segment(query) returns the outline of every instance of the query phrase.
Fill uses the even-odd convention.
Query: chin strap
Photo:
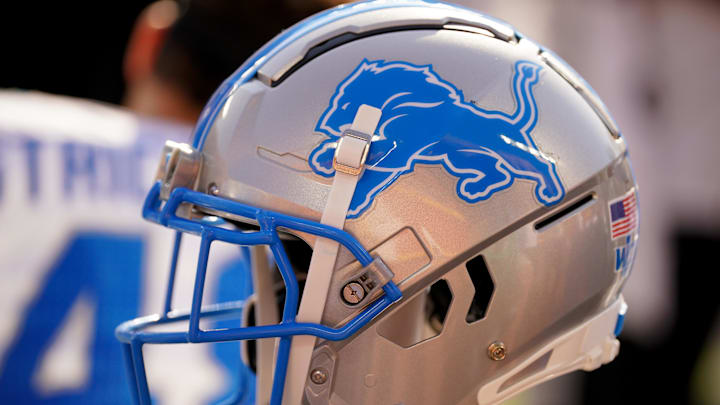
[[[252,268],[252,277],[255,305],[253,304],[255,325],[273,325],[278,323],[279,317],[272,277],[273,271],[268,256],[267,246],[257,245],[250,248]],[[274,365],[276,356],[275,347],[277,339],[257,339],[256,344],[256,404],[269,404],[271,397]]]
[[[381,110],[367,105],[360,105],[350,130],[345,130],[337,145],[333,162],[335,172],[334,179],[320,223],[343,229],[348,210],[358,181],[360,179],[372,140],[372,136],[381,117]],[[319,237],[316,241],[297,317],[298,322],[321,323],[322,317],[340,244],[329,239]],[[300,405],[303,397],[312,355],[317,337],[304,335],[293,337],[283,397],[283,405]]]

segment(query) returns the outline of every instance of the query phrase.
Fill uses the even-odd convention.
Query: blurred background
[[[200,111],[214,89],[258,47],[295,21],[335,3],[328,0],[238,2],[230,0],[131,1],[20,3],[3,13],[0,71],[0,255],[0,403],[130,403],[119,344],[114,339],[113,326],[131,317],[159,311],[172,234],[141,221],[138,208],[149,184],[164,139],[186,140]],[[720,2],[705,0],[477,0],[455,1],[509,22],[524,34],[558,53],[594,87],[617,121],[627,141],[640,190],[641,236],[633,274],[624,290],[629,307],[619,359],[592,373],[574,373],[533,389],[508,402],[515,404],[628,404],[637,402],[720,405],[720,325],[717,274],[720,248],[720,141],[716,124],[720,111]],[[208,349],[162,349],[148,353],[149,375],[158,403],[185,404],[213,403],[252,381],[246,371],[224,361],[239,349],[228,344]],[[234,251],[221,249],[214,259],[209,299],[241,299],[249,292],[233,289],[244,262]],[[188,379],[178,364],[207,370]],[[192,279],[192,264],[180,270],[180,281]],[[188,300],[192,291],[179,289],[175,301]],[[189,241],[183,248],[191,251],[197,241]]]

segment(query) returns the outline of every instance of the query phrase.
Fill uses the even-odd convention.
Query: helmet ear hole
[[[452,299],[452,294],[447,282],[443,279],[441,279],[434,283],[429,289],[428,298],[426,305],[426,313],[428,317],[428,321],[431,328],[438,334],[442,331],[444,324]]]
[[[281,242],[290,262],[295,274],[299,289],[299,301],[301,300],[311,257],[312,257],[312,248],[303,240],[288,233],[286,238],[281,238]],[[257,343],[255,339],[245,340],[242,347],[243,353],[243,358],[247,366],[255,373],[257,373]],[[282,314],[285,300],[285,286],[276,264],[271,268],[274,270],[273,279],[278,314]],[[255,299],[248,299],[248,308],[244,311],[245,317],[243,321],[243,327],[257,326],[255,315]],[[245,230],[251,230],[254,225],[248,224],[242,224]]]
[[[408,348],[439,335],[442,331],[453,297],[452,293],[446,280],[440,279],[428,288],[418,293],[381,323],[378,328],[378,333],[385,338],[402,347]]]
[[[299,289],[298,303],[302,301],[305,283],[313,251],[311,247],[303,240],[294,236],[293,238],[281,239],[281,242],[290,262],[297,280]],[[276,271],[278,282],[281,287],[278,293],[278,313],[282,314],[285,298],[285,288],[279,271]]]

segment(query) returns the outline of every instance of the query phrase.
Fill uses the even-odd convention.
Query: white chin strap
[[[367,105],[360,105],[350,130],[346,130],[337,144],[333,164],[335,171],[334,179],[321,220],[323,224],[343,229],[348,210],[358,181],[361,175],[372,139],[373,134],[381,117],[381,110]],[[321,323],[322,317],[339,248],[339,243],[319,236],[315,244],[304,289],[303,296],[296,319],[298,322]],[[293,337],[292,342],[283,397],[283,405],[300,405],[303,397],[312,355],[317,337],[304,335]]]
[[[278,323],[279,316],[277,307],[272,275],[273,274],[268,257],[267,246],[258,245],[251,248],[252,277],[254,292],[254,313],[255,325],[273,325]],[[256,344],[256,404],[268,404],[270,401],[276,352],[276,344],[278,339],[257,339]],[[242,319],[248,319],[244,315]]]

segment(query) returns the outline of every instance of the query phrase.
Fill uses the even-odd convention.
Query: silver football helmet
[[[433,1],[367,1],[338,7],[309,18],[277,36],[226,80],[203,111],[192,145],[168,143],[143,212],[146,218],[171,228],[202,236],[193,301],[188,312],[172,311],[168,304],[162,314],[129,322],[118,327],[118,336],[125,344],[138,403],[150,403],[142,356],[142,344],[243,340],[247,349],[244,358],[257,374],[257,404],[493,404],[542,381],[578,369],[593,370],[618,354],[617,338],[626,309],[621,293],[636,251],[638,220],[635,184],[624,141],[611,117],[592,89],[558,57],[505,24],[470,10]],[[209,246],[217,240],[253,247],[253,297],[244,301],[201,307]],[[202,318],[242,314],[243,328],[202,329]],[[185,320],[188,326],[177,332],[153,332],[148,326]]]

